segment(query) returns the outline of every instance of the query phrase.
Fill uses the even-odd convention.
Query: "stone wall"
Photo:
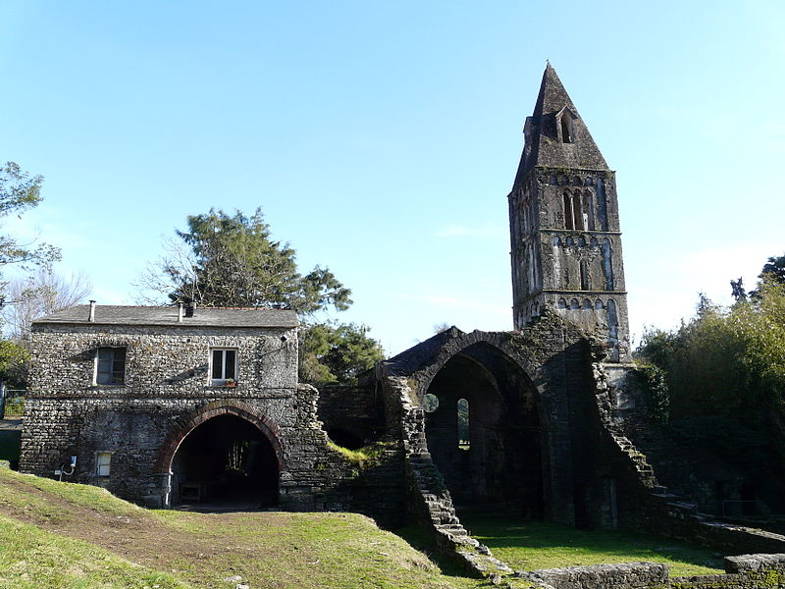
[[[668,567],[664,564],[644,562],[633,562],[611,565],[606,564],[590,566],[538,570],[526,574],[526,577],[535,582],[546,584],[554,589],[641,589],[667,586],[668,580]]]
[[[354,386],[324,385],[319,388],[318,416],[331,439],[338,444],[353,449],[361,447],[379,438],[383,434],[384,426],[383,406],[377,387],[372,384],[366,386]]]
[[[103,486],[119,496],[153,505],[165,505],[170,491],[169,468],[179,444],[193,428],[218,415],[236,415],[256,425],[274,446],[278,463],[280,504],[290,509],[324,509],[336,505],[351,506],[353,486],[343,484],[356,479],[354,467],[338,453],[330,450],[317,416],[318,392],[312,387],[297,384],[297,334],[294,329],[256,328],[80,326],[36,325],[33,331],[31,381],[21,448],[20,470],[48,477],[73,455],[78,461],[74,474],[68,480]],[[106,386],[94,384],[95,358],[98,347],[126,347],[125,379],[122,385]],[[237,386],[211,386],[208,373],[210,347],[234,348],[238,355]],[[96,473],[96,453],[111,452],[111,475],[103,478]]]
[[[749,554],[725,558],[725,574],[670,578],[667,565],[657,563],[642,562],[549,569],[518,573],[517,575],[530,581],[536,586],[557,589],[755,589],[785,587],[785,554]]]
[[[526,435],[539,439],[539,463],[531,466],[527,475],[536,474],[538,480],[531,478],[518,480],[516,505],[521,509],[527,506],[521,504],[531,483],[540,484],[545,518],[570,524],[615,526],[618,522],[614,498],[605,485],[608,480],[620,479],[627,464],[625,455],[609,441],[595,405],[590,341],[579,328],[564,322],[554,313],[547,312],[522,332],[502,333],[473,332],[466,335],[455,328],[436,336],[385,363],[383,383],[388,416],[397,418],[405,452],[410,515],[430,530],[437,549],[455,557],[476,573],[486,575],[504,574],[508,567],[494,559],[488,550],[467,535],[455,512],[452,494],[435,459],[427,431],[423,400],[440,373],[458,355],[470,359],[483,374],[490,375],[505,403],[507,420],[516,421],[510,407],[523,401],[539,418]],[[514,394],[521,395],[529,389],[530,395],[515,399]],[[519,379],[512,378],[512,372],[523,374]]]
[[[634,389],[634,379],[624,378],[624,365],[602,363],[603,346],[594,345],[594,397],[596,414],[602,424],[601,432],[607,448],[606,455],[618,463],[616,484],[617,489],[619,521],[621,526],[633,529],[642,529],[657,535],[674,538],[714,548],[728,554],[767,552],[777,553],[785,551],[785,536],[753,528],[714,521],[708,516],[699,512],[695,504],[690,503],[660,484],[644,454],[624,435],[625,419],[634,412],[640,395]]]

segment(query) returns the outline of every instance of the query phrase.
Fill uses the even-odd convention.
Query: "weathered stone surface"
[[[624,589],[632,589],[662,586],[668,583],[668,567],[664,564],[644,562],[634,562],[610,565],[608,564],[556,569],[546,569],[534,571],[529,575],[532,580],[544,582],[556,589],[611,589],[615,588]]]
[[[588,331],[599,330],[609,345],[615,361],[627,359],[630,351],[627,307],[615,173],[610,170],[553,68],[549,65],[546,69],[533,115],[526,120],[524,150],[512,190],[508,196],[510,227],[514,325],[519,330],[548,307]]]
[[[77,456],[77,468],[69,480],[103,486],[119,496],[150,505],[166,505],[170,491],[167,476],[175,450],[192,429],[218,415],[236,415],[256,425],[275,448],[279,471],[280,505],[293,509],[324,509],[336,504],[352,505],[351,491],[343,484],[356,480],[351,466],[337,453],[329,449],[317,413],[318,390],[297,383],[297,332],[291,328],[237,328],[140,325],[98,325],[85,322],[81,325],[39,323],[33,327],[32,344],[31,390],[28,394],[20,461],[21,470],[49,477],[72,456]],[[104,386],[95,384],[96,350],[100,347],[122,347],[126,350],[125,377],[122,385]],[[212,347],[237,349],[238,359],[237,387],[211,386],[207,369]],[[111,452],[111,476],[102,478],[95,470],[98,452]]]

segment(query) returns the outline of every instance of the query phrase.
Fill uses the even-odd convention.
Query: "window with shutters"
[[[103,347],[97,349],[96,358],[95,385],[123,385],[125,380],[126,348],[122,347],[118,348]]]
[[[210,383],[215,386],[220,386],[236,384],[237,380],[237,349],[215,348],[211,350],[211,363],[210,372],[211,378]]]

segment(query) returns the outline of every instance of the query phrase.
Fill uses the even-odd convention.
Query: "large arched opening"
[[[233,413],[225,413],[207,419],[188,432],[179,444],[171,460],[171,505],[176,506],[192,505],[199,508],[257,509],[276,505],[278,500],[279,463],[274,446],[269,439],[257,425]]]
[[[541,454],[541,431],[537,403],[536,389],[522,369],[497,347],[481,341],[466,348],[451,357],[432,378],[426,392],[426,434],[429,452],[443,476],[457,507],[486,508],[503,507],[525,517],[540,518],[543,514],[543,468]]]

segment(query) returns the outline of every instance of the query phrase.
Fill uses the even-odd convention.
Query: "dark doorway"
[[[473,345],[450,359],[432,380],[427,393],[438,398],[438,403],[432,402],[426,416],[426,433],[429,450],[436,465],[442,474],[458,509],[493,509],[503,507],[525,517],[540,518],[543,512],[542,468],[540,448],[540,432],[534,387],[520,368],[498,349],[485,343]]]
[[[179,447],[172,462],[172,505],[192,505],[197,508],[257,509],[276,505],[278,497],[278,464],[274,449],[265,435],[255,426],[242,418],[232,415],[223,415],[211,419],[198,426],[188,434]]]

